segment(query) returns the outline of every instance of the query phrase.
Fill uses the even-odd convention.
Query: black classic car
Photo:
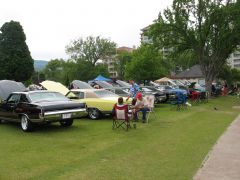
[[[0,123],[2,120],[7,121],[21,122],[20,123],[23,131],[31,131],[34,124],[41,124],[46,123],[59,122],[63,127],[71,126],[73,122],[73,119],[81,117],[87,115],[85,103],[81,103],[72,101],[61,94],[57,92],[47,91],[41,91],[17,92],[11,93],[6,100],[2,100],[0,107]]]
[[[166,102],[167,97],[165,92],[163,92],[159,90],[152,86],[141,86],[140,89],[144,95],[154,95],[155,99],[154,98],[155,103],[159,103]]]

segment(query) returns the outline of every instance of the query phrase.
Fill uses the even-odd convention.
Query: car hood
[[[20,82],[13,81],[9,80],[1,80],[0,83],[0,99],[5,100],[6,100],[9,95],[13,92],[19,92],[26,91],[26,87]]]
[[[46,80],[47,81],[44,81],[40,83],[46,90],[58,92],[64,95],[65,96],[69,91],[69,89],[65,86],[62,84],[58,82]]]

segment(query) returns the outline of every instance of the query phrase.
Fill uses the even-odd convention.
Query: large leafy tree
[[[0,75],[0,79],[9,79],[19,81],[24,81],[28,80],[32,76],[34,69],[33,64],[33,60],[30,54],[30,52],[26,43],[26,37],[24,33],[23,29],[19,22],[13,21],[11,21],[4,24],[3,25],[0,30],[1,31],[0,36],[0,68],[1,66]]]
[[[67,54],[69,54],[71,58],[77,61],[80,60],[84,60],[89,62],[94,66],[95,66],[97,61],[99,60],[103,60],[116,53],[116,43],[113,42],[108,39],[102,38],[99,36],[96,37],[90,36],[85,39],[81,38],[80,38],[76,40],[73,40],[70,44],[66,46],[66,50]]]
[[[200,65],[205,77],[207,90],[211,92],[211,87],[212,81],[216,78],[219,73],[221,68],[226,64],[226,60],[229,56],[236,48],[240,43],[240,0],[233,2],[229,0],[174,0],[171,9],[166,9],[163,14],[160,13],[158,18],[151,27],[148,35],[151,36],[155,45],[159,48],[166,47],[171,47],[174,52],[180,52],[190,50],[194,53],[196,60]]]
[[[168,64],[162,57],[162,55],[159,50],[155,48],[151,45],[141,45],[138,49],[133,52],[133,56],[131,61],[127,63],[125,75],[125,79],[135,79],[136,81],[147,80],[153,80],[165,75],[169,73],[167,70],[169,68],[166,68]]]

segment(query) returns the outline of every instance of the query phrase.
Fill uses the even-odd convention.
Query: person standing
[[[132,100],[132,105],[135,105],[136,101],[136,96],[139,91],[140,93],[140,89],[137,83],[133,82],[135,81],[131,79],[132,80],[129,80],[130,85],[131,83],[130,93],[126,100],[128,100],[131,96]]]

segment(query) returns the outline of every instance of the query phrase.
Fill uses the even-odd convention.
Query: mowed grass
[[[123,130],[112,130],[112,119],[108,118],[94,121],[86,119],[75,120],[74,125],[69,128],[63,128],[56,124],[40,127],[31,133],[26,133],[22,132],[18,124],[6,123],[0,125],[0,179],[155,179],[186,180],[191,179],[198,169],[207,154],[220,136],[237,116],[240,111],[231,107],[233,106],[240,105],[240,101],[234,97],[221,97],[210,101],[209,103],[197,105],[185,110],[179,112],[170,109],[170,105],[160,105],[155,109],[157,118],[150,117],[149,124],[137,123],[137,129],[131,129],[127,132]],[[218,109],[214,111],[214,106]]]

